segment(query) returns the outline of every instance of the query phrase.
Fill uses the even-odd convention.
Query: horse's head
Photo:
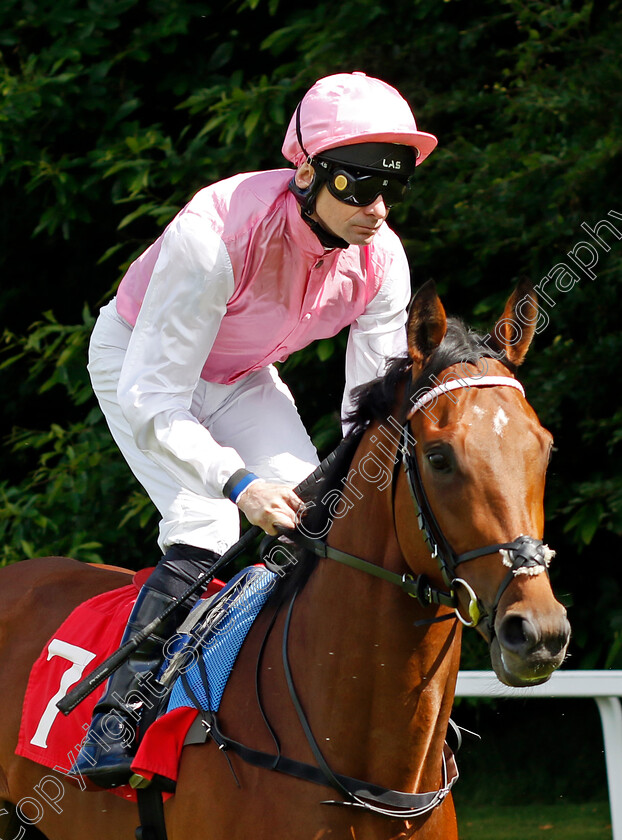
[[[544,682],[563,661],[571,632],[565,610],[552,593],[547,568],[553,552],[541,542],[544,527],[543,500],[546,471],[552,445],[552,435],[543,428],[512,373],[523,361],[534,333],[538,311],[528,286],[519,287],[510,298],[503,314],[490,335],[483,338],[468,331],[460,322],[448,318],[432,284],[426,284],[413,299],[408,325],[409,353],[413,364],[404,417],[408,419],[407,462],[411,493],[402,491],[396,499],[398,522],[414,521],[406,515],[406,505],[419,505],[423,514],[420,521],[432,547],[438,549],[442,574],[431,559],[426,571],[439,588],[450,586],[457,597],[463,621],[476,627],[489,642],[493,668],[502,683],[519,686]],[[410,551],[420,539],[413,529],[400,537],[408,563]],[[416,558],[417,572],[421,572],[421,550]]]

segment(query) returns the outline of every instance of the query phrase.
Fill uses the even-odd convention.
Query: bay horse
[[[299,529],[307,549],[283,586],[294,594],[288,611],[262,610],[240,651],[217,718],[221,732],[255,750],[281,754],[313,767],[323,761],[331,773],[407,794],[441,791],[431,809],[366,807],[363,801],[350,801],[332,787],[255,766],[209,742],[183,749],[176,794],[164,805],[169,840],[271,840],[275,838],[361,840],[458,840],[456,817],[449,789],[453,763],[445,744],[458,669],[463,625],[475,626],[489,645],[493,669],[503,683],[520,687],[546,681],[564,659],[570,631],[564,608],[554,597],[546,569],[552,553],[542,544],[544,483],[551,442],[513,375],[532,341],[537,313],[526,286],[516,289],[491,334],[483,339],[446,314],[433,285],[427,283],[414,298],[408,320],[408,354],[359,396],[349,461],[311,505]],[[77,604],[95,594],[127,584],[128,575],[59,557],[26,561],[0,570],[0,836],[5,840],[45,836],[49,840],[132,840],[138,821],[136,806],[106,792],[85,792],[69,784],[67,778],[14,755],[22,700],[31,666],[51,634]],[[58,807],[45,807],[35,830],[17,820],[14,804],[34,798],[43,775],[56,777],[64,792]]]

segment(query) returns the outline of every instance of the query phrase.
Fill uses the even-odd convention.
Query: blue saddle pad
[[[200,617],[186,634],[182,635],[174,650],[174,654],[182,664],[179,670],[184,674],[175,678],[166,711],[182,707],[198,707],[203,710],[218,711],[225,687],[242,644],[251,626],[279,579],[278,575],[261,566],[251,566],[239,572],[211,602],[206,615],[204,602],[198,602],[182,627],[190,627],[194,613]]]

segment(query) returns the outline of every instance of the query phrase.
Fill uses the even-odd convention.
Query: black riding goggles
[[[321,162],[323,170],[322,175],[331,195],[340,201],[354,206],[367,206],[371,204],[381,195],[386,206],[389,207],[403,200],[409,187],[408,181],[403,180],[383,174],[371,174],[367,172],[334,167],[326,167],[325,163]]]

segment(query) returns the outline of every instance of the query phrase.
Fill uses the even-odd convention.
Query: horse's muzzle
[[[561,604],[555,602],[556,609],[539,616],[529,609],[516,610],[511,608],[503,614],[499,614],[495,623],[495,635],[491,644],[491,658],[493,667],[500,681],[510,686],[523,686],[539,684],[549,679],[551,675],[562,663],[565,657],[570,637],[570,628],[565,609]]]

